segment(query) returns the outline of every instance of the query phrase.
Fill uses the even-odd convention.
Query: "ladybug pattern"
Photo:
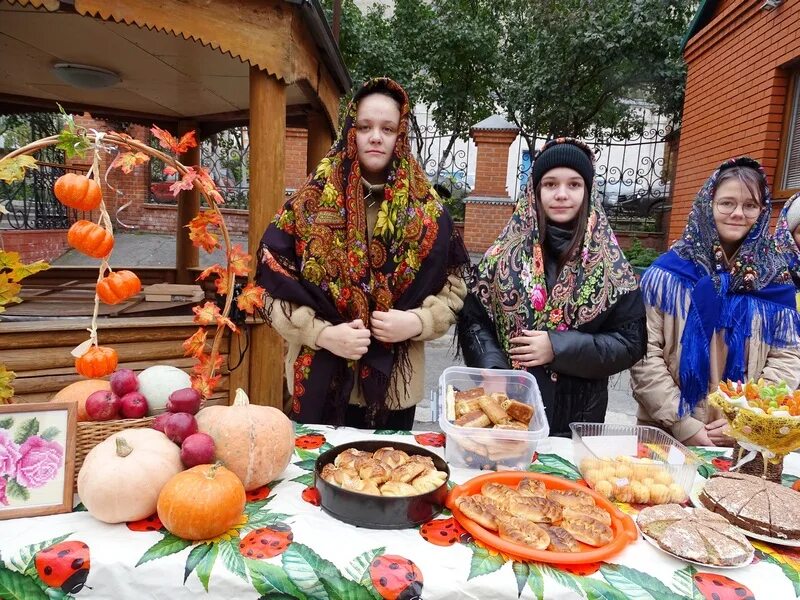
[[[440,546],[451,546],[458,542],[467,543],[472,539],[470,534],[452,517],[444,519],[435,519],[427,522],[420,527],[420,535],[429,543]]]
[[[164,527],[157,514],[153,514],[147,518],[135,521],[127,522],[127,528],[131,531],[143,532],[148,531],[159,531]]]
[[[87,544],[80,541],[66,541],[54,545],[35,553],[34,564],[41,581],[51,588],[57,588],[68,594],[73,594],[78,592],[83,588],[88,576],[90,568],[90,552]]]
[[[727,577],[715,573],[697,572],[693,577],[695,584],[697,588],[706,600],[756,600],[751,590],[742,584]]]
[[[711,464],[719,471],[727,472],[730,468],[732,463],[732,459],[725,457],[716,457],[712,459]]]
[[[321,506],[321,499],[319,491],[315,486],[309,486],[302,491],[301,496],[304,501],[309,503],[315,506]]]
[[[239,550],[243,557],[254,559],[262,559],[275,557],[285,552],[293,540],[293,534],[289,525],[282,523],[277,523],[269,527],[259,528],[248,533],[245,537],[239,544]]]
[[[388,554],[377,556],[371,563],[369,569],[370,578],[376,590],[384,600],[420,600],[423,584],[423,577],[421,572],[414,562],[401,556]]]
[[[263,486],[250,491],[246,492],[246,502],[253,502],[262,500],[268,497],[271,492],[270,488],[266,485]]]
[[[423,433],[414,435],[415,441],[422,446],[437,447],[444,447],[446,439],[444,433],[430,432],[428,433]]]
[[[326,440],[325,436],[321,434],[308,434],[300,436],[295,439],[295,447],[303,449],[316,449],[325,444]]]

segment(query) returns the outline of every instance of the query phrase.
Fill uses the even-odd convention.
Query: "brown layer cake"
[[[661,548],[675,555],[704,564],[719,566],[737,566],[747,563],[751,558],[754,551],[752,546],[739,530],[726,521],[724,517],[711,513],[702,507],[685,509],[675,503],[649,507],[642,510],[637,517],[637,523],[642,532],[655,540]]]
[[[707,481],[699,497],[702,504],[708,509],[725,517],[728,521],[746,531],[777,538],[795,540],[800,538],[800,493],[789,488],[755,476],[734,472],[716,474]]]

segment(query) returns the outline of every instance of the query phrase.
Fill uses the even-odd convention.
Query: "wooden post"
[[[250,174],[248,246],[250,254],[255,258],[263,232],[283,203],[285,184],[284,147],[286,124],[286,95],[285,84],[267,73],[251,66],[250,73]],[[251,332],[249,383],[249,394],[251,403],[272,406],[283,409],[283,339],[268,326],[254,326]]]
[[[176,239],[176,283],[183,284],[189,284],[194,283],[194,276],[189,269],[199,267],[199,249],[193,245],[189,237],[189,231],[186,227],[193,218],[200,213],[200,192],[196,187],[192,189],[180,192],[177,210]],[[188,166],[199,165],[201,160],[200,145],[200,135],[197,122],[189,120],[179,121],[178,130],[179,136],[195,129],[198,142],[196,147],[190,149],[179,157],[181,163]]]
[[[322,158],[326,155],[333,143],[333,137],[327,119],[321,112],[313,111],[308,114],[307,158],[307,173],[311,173],[316,167]]]

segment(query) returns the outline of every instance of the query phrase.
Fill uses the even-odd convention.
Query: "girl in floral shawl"
[[[569,423],[576,421],[603,422],[608,400],[608,377],[630,367],[644,353],[644,308],[633,270],[623,255],[594,191],[594,160],[591,150],[580,141],[562,138],[548,142],[534,160],[529,187],[506,227],[481,260],[458,329],[465,360],[469,366],[502,367],[507,359],[514,368],[527,368],[537,377],[552,435],[570,435]],[[499,342],[502,353],[491,352],[491,347]]]
[[[412,428],[415,406],[422,398],[424,381],[424,341],[446,334],[462,304],[466,289],[461,272],[469,258],[449,216],[417,161],[411,155],[408,137],[409,103],[405,91],[395,82],[386,78],[369,81],[354,95],[338,139],[312,175],[280,211],[262,237],[257,280],[266,289],[270,323],[287,340],[286,379],[291,397],[291,417],[300,422],[398,429]]]
[[[739,381],[762,377],[769,381],[785,380],[793,390],[800,379],[800,348],[798,344],[798,315],[795,309],[794,291],[784,257],[776,251],[769,233],[771,198],[764,173],[758,162],[746,157],[728,161],[713,173],[696,198],[682,237],[648,269],[641,282],[648,314],[648,356],[631,370],[633,393],[640,405],[640,421],[665,428],[682,442],[694,445],[732,445],[734,440],[725,434],[727,422],[717,408],[706,403],[706,395],[724,379]]]

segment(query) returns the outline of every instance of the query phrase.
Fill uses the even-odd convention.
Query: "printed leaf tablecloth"
[[[0,522],[0,598],[34,600],[40,598],[202,598],[337,599],[539,598],[634,599],[651,600],[753,598],[768,600],[800,597],[800,550],[757,542],[754,564],[736,570],[697,567],[673,558],[641,539],[607,562],[576,566],[567,570],[544,564],[516,561],[478,543],[455,522],[448,511],[417,529],[386,531],[362,529],[339,522],[320,510],[313,487],[313,466],[320,453],[338,444],[366,439],[417,443],[443,455],[444,436],[439,433],[361,430],[298,425],[294,459],[279,479],[250,493],[240,524],[214,540],[193,544],[167,533],[156,516],[136,522],[108,526],[95,520],[78,504],[72,513]],[[551,438],[541,443],[529,469],[577,480],[581,476],[572,461],[571,440]],[[696,449],[704,461],[697,476],[706,477],[716,470],[729,468],[730,461],[721,449]],[[481,473],[475,470],[451,468],[452,483],[461,483]],[[800,461],[796,454],[786,458],[786,472],[800,473]],[[639,511],[637,505],[619,505],[631,515]],[[796,478],[787,474],[787,485]]]

